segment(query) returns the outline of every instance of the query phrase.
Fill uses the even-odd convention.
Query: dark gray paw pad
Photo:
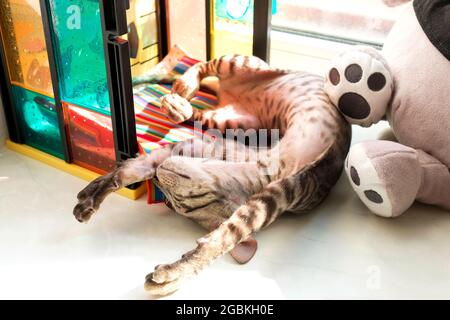
[[[359,186],[360,184],[360,178],[358,172],[355,168],[356,167],[351,166],[350,171],[350,172],[351,179],[355,185]]]
[[[349,92],[351,93],[346,93],[341,96],[338,102],[338,106],[342,113],[347,116],[354,119],[363,119],[367,118],[370,114],[371,110],[369,104],[363,96],[353,92]]]
[[[332,68],[329,73],[329,78],[331,83],[335,86],[337,86],[340,82],[340,76],[339,72],[336,68]]]
[[[382,90],[385,86],[387,81],[385,76],[381,73],[377,72],[375,73],[373,73],[368,79],[368,86],[370,90],[377,92]]]
[[[345,71],[345,76],[347,80],[351,83],[357,83],[361,80],[363,75],[363,71],[360,65],[356,64],[352,64],[348,66]]]
[[[379,204],[383,203],[383,199],[381,195],[375,191],[373,190],[365,190],[364,193],[367,199],[372,202],[378,204]]]

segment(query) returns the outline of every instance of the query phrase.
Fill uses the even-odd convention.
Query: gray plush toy
[[[385,217],[397,217],[408,209],[415,200],[434,205],[450,210],[450,23],[450,1],[434,1],[420,0],[405,5],[405,12],[396,24],[390,34],[381,53],[371,48],[357,48],[342,54],[332,61],[332,65],[326,79],[326,89],[331,99],[350,123],[365,126],[369,126],[385,118],[389,121],[398,142],[386,141],[368,141],[354,145],[350,150],[346,164],[346,172],[354,189],[360,198],[373,213]]]

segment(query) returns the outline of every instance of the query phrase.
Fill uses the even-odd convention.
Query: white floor
[[[178,292],[168,298],[172,299],[309,298],[360,298],[450,298],[450,213],[416,203],[403,217],[393,220],[382,219],[369,214],[352,191],[346,179],[342,178],[326,202],[310,214],[299,216],[286,216],[258,235],[259,250],[251,262],[243,266],[235,264],[229,256],[224,257],[188,283]],[[109,196],[98,215],[87,225],[78,223],[72,216],[75,195],[86,183],[79,179],[2,148],[0,152],[0,298],[60,298],[153,299],[143,288],[143,278],[157,264],[170,262],[195,246],[195,239],[205,234],[201,228],[160,205],[148,207],[144,199],[134,202],[116,195]],[[355,130],[358,140],[377,136],[378,127],[370,130]]]

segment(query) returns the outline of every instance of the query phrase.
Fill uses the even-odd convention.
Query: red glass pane
[[[95,112],[76,106],[64,102],[65,117],[68,123],[70,144],[72,152],[74,163],[99,173],[111,172],[115,167],[116,162],[111,118]]]

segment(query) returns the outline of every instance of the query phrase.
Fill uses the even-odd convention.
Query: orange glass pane
[[[4,46],[6,53],[8,68],[10,75],[11,81],[35,91],[43,93],[49,96],[53,96],[49,64],[39,4],[39,1],[27,0],[0,0],[0,27]]]

